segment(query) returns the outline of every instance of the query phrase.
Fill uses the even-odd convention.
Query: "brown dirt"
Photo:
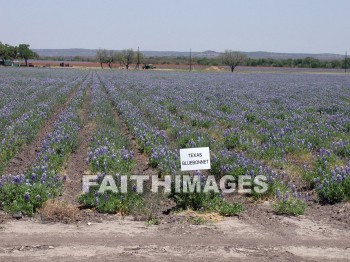
[[[43,224],[39,220],[26,218],[20,221],[12,220],[2,225],[0,236],[0,261],[39,261],[44,260],[69,261],[177,261],[181,259],[188,261],[328,261],[350,261],[350,230],[343,225],[349,225],[349,221],[335,226],[330,217],[330,213],[336,210],[345,210],[343,223],[349,215],[349,203],[342,204],[337,206],[325,206],[319,210],[312,206],[306,216],[294,217],[278,216],[274,214],[267,203],[262,205],[255,205],[247,206],[247,211],[240,216],[228,218],[215,216],[203,225],[193,225],[178,217],[194,214],[189,212],[177,215],[173,214],[162,220],[159,226],[146,226],[145,222],[133,221],[132,217],[110,216],[104,216],[108,218],[98,222],[90,220],[73,224],[65,224],[59,223]]]
[[[42,147],[41,142],[45,137],[53,131],[53,127],[54,123],[58,118],[58,117],[68,106],[70,102],[75,95],[77,90],[75,87],[69,94],[66,100],[63,105],[60,104],[54,111],[52,115],[45,121],[42,127],[32,143],[24,146],[18,154],[14,158],[10,160],[4,172],[5,175],[10,174],[15,175],[22,174],[29,168],[33,165],[38,153],[40,152]]]
[[[63,194],[59,199],[67,202],[73,204],[77,204],[77,197],[81,194],[82,190],[82,175],[88,172],[88,165],[86,161],[90,140],[96,127],[94,122],[89,121],[89,109],[91,97],[91,88],[88,88],[85,95],[83,106],[79,114],[82,123],[80,132],[79,133],[79,147],[70,155],[66,164],[66,167],[63,173],[66,177],[66,181],[64,186],[64,190]]]

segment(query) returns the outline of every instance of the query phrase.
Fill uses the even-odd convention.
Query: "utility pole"
[[[345,69],[345,74],[347,71],[347,52],[346,50],[345,55],[344,65]]]
[[[190,73],[192,69],[192,65],[191,52],[191,47],[190,49],[190,71],[189,69]]]
[[[139,50],[139,46],[138,49],[138,56],[137,69],[139,70],[140,61]]]

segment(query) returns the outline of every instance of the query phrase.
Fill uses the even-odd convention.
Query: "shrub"
[[[226,216],[232,216],[237,214],[243,211],[244,209],[242,205],[238,203],[231,204],[225,201],[218,193],[210,192],[206,193],[200,192],[195,192],[193,193],[176,193],[171,196],[174,200],[176,204],[176,208],[181,210],[190,209],[197,211],[210,212],[217,212],[221,215]]]
[[[306,204],[303,200],[296,198],[292,197],[288,197],[290,198],[276,200],[276,201],[273,205],[274,210],[277,214],[281,214],[294,216],[303,215],[305,211],[307,205]]]
[[[97,189],[95,190],[90,190],[90,192],[86,194],[81,195],[78,200],[85,208],[94,208],[100,213],[105,213],[114,214],[119,212],[124,215],[130,215],[134,207],[142,205],[142,200],[141,196],[132,190],[125,194],[121,193],[116,193],[109,191],[102,194],[98,193]]]
[[[239,144],[240,140],[240,138],[237,132],[231,129],[227,131],[226,131],[224,135],[224,144],[227,149],[232,149],[236,148]]]

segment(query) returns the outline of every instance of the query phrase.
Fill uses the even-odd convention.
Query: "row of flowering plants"
[[[58,117],[53,126],[53,130],[41,143],[42,147],[36,158],[32,167],[23,174],[10,175],[2,175],[0,185],[0,202],[1,208],[8,212],[13,213],[20,212],[27,215],[32,215],[47,199],[56,197],[61,194],[65,178],[60,175],[61,168],[64,162],[72,151],[76,149],[78,142],[78,135],[80,128],[80,120],[78,112],[82,105],[85,91],[89,84],[89,79],[86,79],[79,87],[75,95],[70,102],[68,106]]]
[[[116,113],[108,96],[96,74],[94,74],[91,89],[91,94],[90,119],[96,127],[95,134],[91,138],[87,160],[90,171],[94,174],[98,174],[98,184],[100,185],[106,175],[112,175],[118,182],[121,175],[130,175],[133,167],[135,166],[134,153],[130,148],[129,142],[122,132],[122,128],[120,123],[116,121],[115,114]],[[79,202],[87,207],[94,208],[99,212],[106,213],[114,213],[119,212],[124,214],[128,214],[132,212],[132,208],[140,204],[142,200],[140,195],[133,191],[131,186],[127,193],[114,192],[108,191],[101,193],[98,192],[99,187],[90,187],[89,192],[79,196]]]
[[[218,178],[225,175],[251,175],[252,177],[263,174],[269,177],[272,183],[277,177],[277,174],[271,170],[262,167],[262,163],[258,161],[245,156],[241,153],[227,150],[232,149],[227,143],[234,143],[228,139],[219,139],[215,136],[218,132],[213,128],[220,129],[217,125],[208,130],[202,126],[193,125],[189,122],[178,115],[179,112],[174,109],[164,105],[162,102],[167,100],[168,92],[158,92],[156,97],[147,94],[153,94],[153,86],[149,85],[144,82],[139,85],[133,85],[130,87],[128,82],[115,82],[114,85],[109,82],[110,89],[110,93],[115,96],[118,107],[135,136],[139,138],[139,143],[142,149],[146,148],[150,156],[150,162],[153,167],[158,167],[163,174],[165,170],[172,170],[172,174],[179,174],[179,164],[177,156],[179,148],[204,147],[208,146],[211,148],[212,160],[212,168],[210,172]],[[155,100],[155,103],[146,102],[149,101]],[[260,166],[261,172],[256,172]],[[162,88],[166,83],[162,83]],[[190,110],[189,115],[193,114]],[[137,94],[143,94],[138,97]],[[121,78],[115,79],[119,81]],[[173,158],[169,157],[173,154]]]
[[[57,79],[51,79],[40,82],[37,79],[24,83],[16,81],[11,84],[13,85],[5,85],[2,91],[7,93],[7,91],[13,89],[18,90],[18,95],[17,97],[10,96],[15,102],[11,101],[1,109],[2,119],[1,124],[4,125],[1,129],[0,136],[0,174],[2,174],[6,165],[24,145],[29,144],[34,138],[44,123],[57,107],[61,105],[71,91],[81,80],[83,76],[79,76],[75,81],[69,82],[70,78],[65,81]],[[13,84],[22,84],[17,86]],[[31,85],[27,86],[29,82]]]
[[[288,174],[281,177],[282,171],[289,173],[291,169],[301,177],[305,168],[310,174],[317,163],[317,153],[322,147],[333,149],[336,164],[344,167],[349,160],[348,147],[350,119],[348,111],[349,84],[343,76],[336,75],[328,76],[273,74],[228,75],[218,74],[196,74],[170,73],[166,75],[157,72],[125,73],[115,75],[103,72],[102,77],[121,114],[138,141],[142,150],[149,154],[151,164],[163,173],[179,174],[178,148],[210,146],[212,157],[212,173],[219,177],[226,174],[244,174],[248,175],[263,174],[268,177],[271,187],[269,194],[274,195],[279,184],[282,190],[286,185],[289,195],[293,196],[295,190],[288,183]],[[309,198],[304,194],[299,201],[304,201]],[[309,189],[317,189],[313,184]]]

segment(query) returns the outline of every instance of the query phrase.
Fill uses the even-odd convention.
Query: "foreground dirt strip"
[[[42,147],[41,142],[45,137],[53,131],[53,126],[58,117],[69,105],[71,101],[75,95],[78,89],[77,86],[72,89],[65,102],[55,110],[51,116],[45,122],[43,126],[40,130],[33,142],[29,144],[24,146],[21,150],[15,157],[11,159],[6,168],[4,172],[5,175],[10,174],[15,175],[22,174],[29,168],[33,165],[39,151],[40,152]]]
[[[350,231],[334,227],[333,224],[314,220],[309,216],[294,218],[283,217],[260,212],[254,217],[242,217],[224,218],[218,222],[209,222],[203,225],[192,225],[180,223],[163,223],[158,226],[145,226],[144,222],[132,221],[132,218],[116,216],[113,220],[101,223],[61,224],[42,224],[37,221],[12,221],[2,226],[2,231],[0,235],[0,261],[46,261],[50,260],[57,261],[181,261],[188,261],[350,261]]]
[[[82,176],[88,169],[88,165],[86,161],[90,140],[93,134],[96,127],[94,122],[89,120],[89,112],[91,97],[91,87],[89,86],[87,90],[85,95],[82,109],[80,113],[81,125],[81,129],[79,133],[79,145],[76,151],[71,154],[67,161],[65,170],[63,172],[64,175],[66,175],[66,182],[65,182],[63,195],[58,200],[63,200],[69,203],[73,204],[77,204],[77,197],[81,194],[82,190]]]

